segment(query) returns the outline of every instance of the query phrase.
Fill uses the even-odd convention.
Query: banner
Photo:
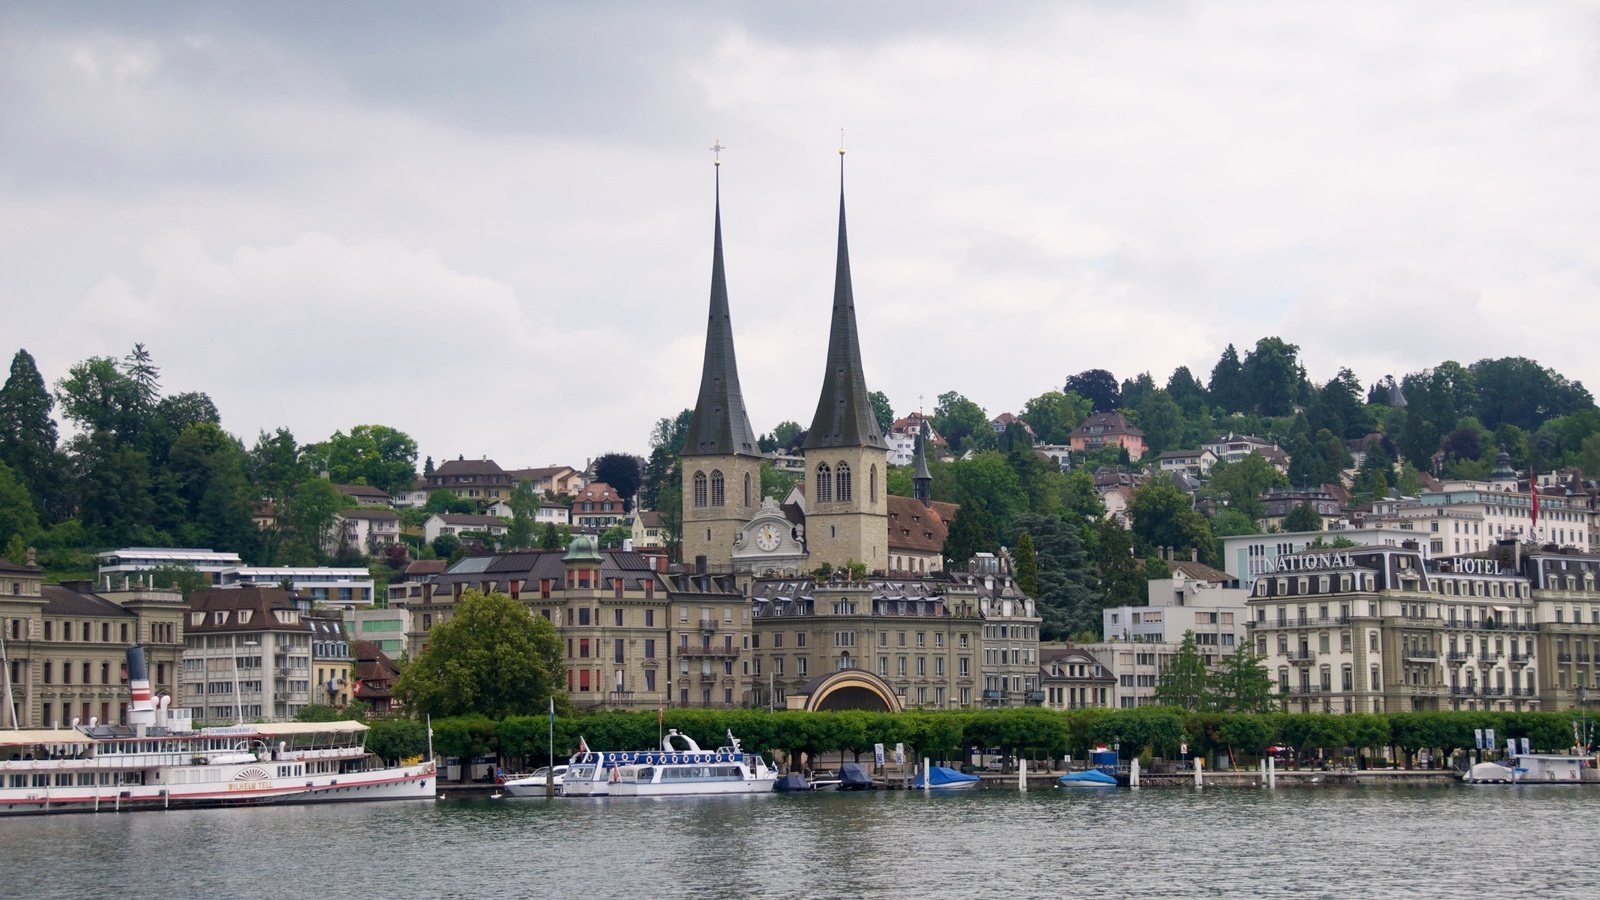
[[[883,743],[875,743],[874,748],[874,757],[876,765],[882,767],[885,763],[885,748]]]
[[[906,761],[905,752],[903,743],[897,743],[894,752],[894,759],[897,766],[904,766]]]
[[[1520,740],[1522,754],[1526,755],[1530,753],[1530,745],[1528,737],[1524,736]]]
[[[1485,749],[1493,749],[1496,745],[1495,729],[1489,728],[1485,730]]]
[[[1512,738],[1507,738],[1507,756],[1513,756],[1517,755],[1517,746],[1516,739]]]
[[[1475,743],[1475,749],[1480,751],[1484,749],[1484,734],[1483,729],[1479,728],[1474,731]]]

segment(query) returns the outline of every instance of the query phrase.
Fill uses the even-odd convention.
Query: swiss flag
[[[1530,472],[1531,514],[1531,522],[1533,527],[1536,527],[1539,514],[1539,495],[1537,490],[1536,477],[1534,473]]]

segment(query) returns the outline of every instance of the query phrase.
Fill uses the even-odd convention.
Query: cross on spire
[[[714,154],[714,166],[720,167],[720,152],[728,148],[720,144],[720,139],[714,139],[714,144],[709,148]]]

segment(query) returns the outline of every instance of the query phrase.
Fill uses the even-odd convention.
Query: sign
[[[1492,750],[1496,745],[1496,740],[1495,731],[1492,727],[1485,729],[1485,747]]]
[[[1180,744],[1180,753],[1185,756],[1189,753],[1189,749],[1188,744],[1185,742]]]
[[[896,765],[904,766],[906,759],[903,743],[897,743],[894,752],[894,758]]]
[[[1484,734],[1483,729],[1479,728],[1474,731],[1475,743],[1475,749],[1480,751],[1484,749]]]
[[[1520,739],[1522,754],[1526,755],[1530,753],[1530,745],[1528,737],[1525,736]]]
[[[1356,564],[1349,552],[1345,551],[1307,553],[1278,556],[1274,567],[1276,572],[1290,572],[1355,568]]]
[[[1493,559],[1474,557],[1461,557],[1450,559],[1443,559],[1439,561],[1441,571],[1462,574],[1489,575],[1498,575],[1502,574],[1501,562],[1497,559]]]
[[[883,743],[875,743],[874,748],[874,756],[876,765],[882,767],[885,763],[885,749]]]
[[[1516,740],[1513,738],[1507,738],[1507,756],[1513,756],[1517,755],[1517,749]]]

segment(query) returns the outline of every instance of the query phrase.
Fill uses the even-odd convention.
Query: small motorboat
[[[1089,769],[1079,772],[1072,772],[1059,777],[1056,782],[1063,787],[1082,787],[1097,788],[1116,787],[1118,783],[1115,777],[1097,769]]]
[[[849,791],[871,790],[877,787],[868,771],[861,765],[854,763],[844,763],[840,769],[837,789]]]
[[[979,785],[980,779],[977,775],[969,775],[948,767],[940,766],[931,766],[928,774],[920,773],[912,780],[911,788],[918,790],[924,789],[946,791],[971,789]]]
[[[790,773],[777,779],[773,787],[774,792],[802,792],[814,790],[814,786],[806,781],[805,777],[799,773]]]
[[[514,797],[540,797],[546,795],[546,782],[553,777],[554,793],[559,796],[562,792],[563,779],[569,768],[566,764],[552,767],[542,767],[527,775],[517,776],[506,779],[503,783],[504,789]]]

